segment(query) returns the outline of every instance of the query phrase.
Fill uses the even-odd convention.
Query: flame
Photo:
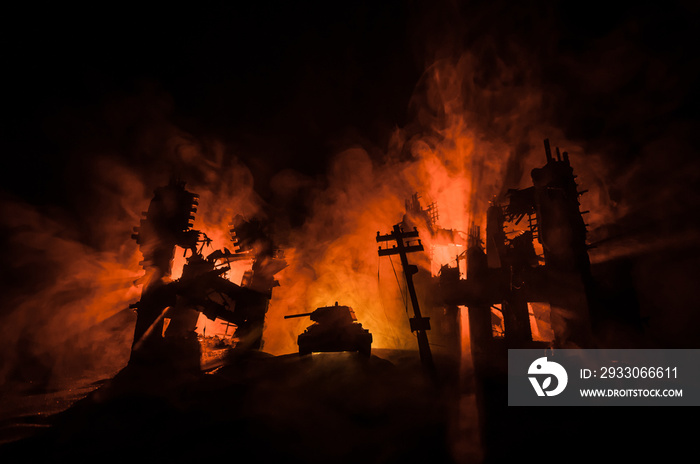
[[[324,179],[314,179],[288,170],[272,178],[271,188],[287,207],[292,200],[302,202],[308,214],[293,218],[293,209],[273,209],[257,194],[252,173],[242,160],[221,142],[195,138],[155,116],[151,135],[140,140],[145,152],[162,161],[142,166],[143,173],[124,166],[108,155],[92,157],[89,204],[86,224],[75,225],[65,218],[57,219],[18,203],[5,202],[3,216],[11,218],[12,240],[33,255],[24,261],[32,266],[46,260],[40,273],[44,287],[9,303],[3,322],[3,353],[19,353],[18,345],[30,346],[31,355],[57,368],[72,363],[68,352],[57,357],[54,347],[76,337],[92,348],[109,337],[95,329],[139,298],[141,288],[132,282],[144,273],[137,263],[142,259],[135,243],[128,238],[149,202],[152,189],[167,182],[167,176],[177,173],[200,198],[194,226],[212,239],[212,249],[230,247],[229,228],[235,214],[271,222],[290,265],[276,276],[281,285],[273,290],[264,333],[264,350],[277,355],[296,351],[296,337],[309,323],[303,319],[284,320],[282,316],[336,303],[353,307],[359,320],[374,336],[373,348],[416,349],[416,341],[410,331],[398,264],[377,254],[376,232],[386,233],[403,218],[405,200],[418,191],[424,204],[437,203],[440,227],[461,233],[474,224],[484,228],[485,212],[491,200],[504,201],[506,189],[530,186],[529,169],[542,164],[541,141],[547,136],[568,150],[580,181],[590,192],[582,198],[582,209],[592,210],[587,222],[593,227],[610,222],[625,211],[610,200],[606,187],[608,175],[598,154],[589,153],[548,122],[542,91],[513,76],[511,68],[496,60],[496,79],[480,79],[479,61],[468,52],[457,59],[438,60],[426,71],[411,102],[412,124],[396,129],[386,150],[353,146],[332,156]],[[409,259],[435,274],[441,265],[454,263],[463,242],[447,246],[420,232],[432,261],[413,255]],[[123,335],[113,366],[127,360],[129,339]],[[228,277],[237,284],[248,263],[234,263]],[[89,358],[94,365],[102,362],[101,350],[93,349],[91,354],[74,359],[77,363]],[[181,249],[176,254],[172,278],[180,276],[183,260]],[[0,380],[11,372],[12,360],[0,368]],[[67,237],[63,230],[80,229],[80,236]],[[14,264],[21,267],[22,256]],[[130,333],[128,325],[121,332]]]
[[[360,322],[374,334],[374,347],[414,349],[417,344],[408,327],[407,304],[396,262],[379,259],[374,238],[377,232],[387,233],[404,215],[404,200],[419,191],[425,204],[436,203],[439,209],[439,226],[453,231],[463,238],[470,225],[485,226],[485,212],[491,200],[504,201],[506,189],[530,186],[529,170],[542,163],[541,140],[547,136],[557,139],[575,159],[581,148],[563,137],[560,131],[542,122],[542,93],[532,88],[518,88],[509,83],[476,84],[471,77],[477,70],[474,55],[466,54],[456,60],[440,60],[426,71],[422,82],[423,92],[417,94],[413,103],[417,123],[395,131],[387,152],[379,159],[360,147],[353,147],[334,155],[322,185],[299,174],[287,171],[275,179],[278,188],[291,198],[300,193],[308,200],[310,213],[299,228],[287,230],[284,247],[289,267],[277,276],[281,286],[274,289],[266,321],[264,349],[274,355],[296,351],[296,337],[310,323],[304,319],[283,320],[284,315],[305,312],[337,302],[354,308]],[[226,164],[225,148],[219,144],[208,147],[183,136],[176,149],[183,159],[201,162],[201,181],[189,186],[201,196],[195,227],[213,239],[214,248],[227,247],[229,224],[235,213],[250,216],[261,215],[273,223],[283,222],[278,218],[265,216],[263,203],[255,194],[252,175],[242,163]],[[429,259],[413,255],[411,259],[435,275],[442,265],[454,263],[466,244],[461,240],[448,245],[436,241],[423,229],[420,236],[429,251]],[[598,176],[592,183],[597,190],[594,199],[605,198],[603,184]],[[594,176],[596,170],[583,167],[581,177]],[[487,126],[502,128],[502,132],[485,130]],[[593,221],[607,220],[602,215]],[[523,133],[523,126],[533,130]]]

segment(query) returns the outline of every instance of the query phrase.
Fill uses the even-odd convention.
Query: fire
[[[387,292],[380,282],[392,282],[394,278],[390,269],[380,269],[375,239],[376,231],[400,221],[404,202],[391,190],[396,180],[389,171],[375,165],[364,150],[354,149],[340,154],[329,172],[329,187],[316,196],[311,217],[300,230],[293,232],[290,238],[291,246],[286,257],[291,266],[280,274],[280,287],[274,290],[268,318],[265,347],[273,352],[294,351],[296,336],[309,321],[280,321],[284,315],[313,310],[317,307],[333,305],[335,301],[353,308],[359,320],[374,336],[373,347],[405,347],[411,344],[410,331],[404,336],[394,314],[399,295],[393,289]]]
[[[458,59],[438,61],[427,70],[410,105],[415,122],[395,131],[382,157],[356,146],[333,155],[324,179],[312,179],[290,171],[274,177],[272,187],[279,195],[304,201],[309,214],[302,218],[290,218],[289,211],[272,208],[257,194],[251,170],[221,143],[199,140],[161,121],[157,131],[165,139],[159,146],[150,140],[149,150],[163,152],[168,164],[200,198],[194,226],[212,240],[211,250],[232,247],[229,234],[230,224],[235,214],[270,222],[290,265],[276,276],[281,285],[273,289],[264,335],[264,350],[276,355],[296,351],[296,337],[309,322],[302,319],[284,320],[284,316],[338,303],[352,307],[359,321],[374,335],[373,348],[415,349],[416,341],[409,329],[406,303],[398,264],[378,259],[375,233],[388,231],[405,215],[405,200],[418,192],[425,206],[435,204],[440,215],[435,225],[452,232],[452,243],[443,243],[424,229],[419,233],[431,259],[416,257],[415,262],[435,276],[442,265],[456,266],[465,248],[465,232],[473,225],[485,228],[485,213],[490,201],[503,201],[506,190],[526,184],[530,168],[539,164],[541,140],[547,135],[566,145],[573,160],[583,157],[583,149],[545,121],[541,92],[506,79],[485,83],[472,78],[477,72],[477,60],[468,53]],[[17,206],[5,216],[15,216],[14,228],[31,230],[14,238],[45,254],[56,275],[46,276],[51,285],[18,304],[3,332],[6,353],[17,352],[16,346],[28,338],[37,356],[45,356],[71,336],[98,344],[106,335],[85,335],[138,299],[142,285],[133,283],[143,274],[138,247],[127,238],[147,205],[153,188],[168,181],[156,166],[151,172],[138,173],[106,157],[94,157],[95,218],[86,234],[93,236],[96,243],[84,244],[77,238],[63,238],[61,221],[45,226],[41,214]],[[605,171],[596,154],[586,154],[586,163],[575,164],[581,181],[590,189],[581,208],[596,212],[587,218],[592,227],[609,221],[617,214],[605,188]],[[251,262],[233,262],[226,277],[238,285]],[[176,252],[171,279],[179,278],[184,262],[183,249]],[[128,354],[122,347],[116,363],[124,362]],[[8,366],[0,372],[0,378],[10,372]]]
[[[373,158],[362,148],[352,148],[335,155],[328,169],[325,187],[311,183],[311,212],[300,228],[288,231],[284,248],[289,267],[276,276],[281,285],[274,289],[266,321],[264,349],[274,355],[296,351],[296,337],[309,322],[302,320],[283,320],[284,315],[308,311],[337,302],[354,308],[360,322],[374,334],[374,348],[415,348],[415,340],[408,329],[406,299],[393,262],[381,263],[376,252],[375,234],[401,221],[405,212],[404,200],[419,191],[425,204],[435,204],[439,213],[434,225],[451,232],[450,244],[422,229],[420,237],[427,246],[429,259],[416,258],[417,263],[436,276],[442,265],[455,266],[466,248],[466,232],[472,224],[485,229],[485,211],[491,201],[503,201],[506,187],[518,187],[530,173],[523,167],[533,156],[540,156],[541,131],[526,135],[533,149],[516,153],[511,146],[513,134],[506,132],[499,138],[490,136],[483,131],[483,120],[490,118],[500,124],[501,114],[477,114],[477,108],[498,97],[500,89],[492,89],[483,96],[479,89],[465,85],[474,65],[473,57],[466,55],[456,62],[438,62],[427,71],[424,81],[425,93],[416,97],[418,127],[397,129],[384,159]],[[224,147],[213,146],[214,155],[203,168],[205,182],[189,186],[200,195],[200,209],[197,213],[195,227],[212,239],[213,249],[230,246],[228,231],[234,214],[260,215],[274,224],[278,218],[266,216],[264,206],[254,193],[252,177],[244,165],[225,166]],[[537,111],[541,96],[524,88],[511,118],[529,118]],[[190,143],[178,149],[188,160],[201,159],[202,147]],[[310,186],[297,180],[284,187],[295,193]],[[504,188],[503,181],[516,166],[520,172]],[[235,283],[240,283],[241,268],[227,276]],[[409,159],[401,159],[400,153],[410,153]],[[182,268],[181,256],[174,266]],[[234,262],[233,267],[250,265]]]

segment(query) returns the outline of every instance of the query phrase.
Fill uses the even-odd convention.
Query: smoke
[[[91,114],[78,111],[61,124],[61,137],[75,141],[69,159],[65,189],[70,198],[70,215],[52,214],[15,203],[8,203],[9,248],[13,250],[12,266],[46,268],[46,274],[29,278],[42,287],[42,291],[14,296],[4,326],[6,353],[27,352],[50,372],[66,372],[66,365],[119,366],[127,359],[132,316],[124,316],[116,330],[121,334],[111,353],[96,346],[109,343],[105,332],[95,327],[121,313],[141,292],[133,283],[143,271],[139,267],[140,253],[129,237],[148,204],[152,190],[176,175],[187,182],[187,188],[200,196],[195,225],[213,240],[212,249],[230,247],[229,224],[236,214],[269,222],[290,266],[278,275],[281,286],[274,289],[265,331],[265,350],[274,354],[296,351],[296,337],[309,322],[304,319],[283,320],[284,315],[304,312],[336,303],[353,307],[361,323],[374,334],[374,347],[413,349],[416,342],[408,327],[407,304],[399,263],[377,256],[376,233],[386,233],[404,217],[404,200],[418,192],[424,205],[437,204],[440,226],[464,232],[472,222],[483,227],[486,208],[493,198],[503,202],[505,189],[527,186],[529,169],[540,164],[542,138],[548,136],[568,149],[574,160],[581,149],[563,138],[560,131],[547,125],[541,91],[528,80],[514,75],[516,69],[497,59],[489,67],[487,80],[480,57],[468,51],[455,59],[440,60],[427,69],[409,106],[414,122],[394,130],[387,148],[354,144],[329,157],[324,175],[315,177],[287,168],[266,179],[253,179],[250,154],[237,152],[216,138],[188,133],[171,122],[172,97],[152,85],[144,85],[134,94],[106,99],[94,133],[84,134],[82,130]],[[86,347],[80,356],[62,348],[78,338]],[[3,371],[6,376],[27,358],[9,357]],[[600,176],[599,166],[591,162],[581,175]],[[608,203],[601,180],[597,182],[599,206]],[[267,182],[274,196],[264,200],[257,192]],[[432,245],[430,236],[421,236],[429,251]],[[420,257],[412,260],[425,266]]]
[[[544,164],[543,138],[569,154],[580,187],[589,191],[580,198],[593,241],[600,245],[592,256],[595,263],[677,245],[676,235],[691,244],[697,235],[684,216],[699,198],[687,188],[698,180],[693,124],[676,122],[679,112],[688,110],[687,88],[697,77],[696,61],[681,61],[683,27],[652,47],[644,40],[654,23],[646,9],[620,24],[614,18],[596,33],[573,28],[567,11],[553,7],[516,7],[506,16],[499,5],[478,8],[448,4],[429,8],[425,20],[408,19],[410,41],[427,64],[417,82],[398,81],[410,66],[388,62],[377,52],[380,27],[375,27],[354,49],[371,57],[371,67],[360,69],[361,59],[348,52],[340,61],[366,82],[367,98],[359,98],[354,79],[328,65],[320,79],[307,62],[295,69],[290,59],[270,55],[265,74],[282,76],[284,93],[269,79],[255,88],[258,69],[223,68],[218,81],[202,65],[189,69],[174,50],[167,54],[167,92],[156,80],[140,79],[131,87],[122,85],[90,103],[53,107],[40,129],[59,153],[41,154],[55,170],[40,199],[57,200],[36,204],[11,197],[2,199],[5,290],[2,297],[2,360],[0,379],[36,376],[17,367],[39,364],[42,378],[85,366],[117,368],[127,360],[133,314],[123,311],[141,292],[132,282],[141,274],[139,250],[130,237],[155,188],[177,175],[201,198],[194,226],[211,236],[215,248],[230,247],[228,224],[236,214],[268,221],[290,265],[278,275],[281,286],[274,289],[265,331],[265,350],[276,354],[295,350],[295,338],[309,322],[303,319],[282,320],[283,316],[337,303],[353,307],[360,322],[374,334],[376,347],[411,348],[415,343],[409,331],[398,263],[377,256],[376,232],[388,233],[404,214],[404,200],[418,192],[424,207],[437,203],[440,226],[464,232],[472,223],[483,227],[489,201],[504,202],[507,189],[530,187],[529,170]],[[344,125],[338,116],[357,99],[365,103],[347,113],[364,120],[360,131],[342,127],[348,137],[301,146],[315,150],[306,157],[284,146],[308,136],[322,139],[330,124]],[[385,116],[389,111],[371,99],[403,104],[403,92],[413,86],[413,93],[400,118],[407,121],[390,132],[375,111]],[[286,46],[287,54],[321,40],[311,32]],[[323,87],[323,104],[309,100],[315,85],[297,82],[305,76]],[[261,128],[246,134],[251,125],[270,122],[277,133],[267,141]],[[329,102],[330,82],[343,84],[341,104]],[[88,80],[94,88],[115,84],[95,70]],[[368,126],[382,129],[381,143],[364,139]],[[334,48],[326,44],[307,53],[315,59]],[[636,232],[651,226],[660,241]],[[392,37],[390,54],[407,45]],[[231,77],[245,70],[247,88]],[[678,8],[664,16],[678,21]],[[191,59],[202,43],[187,51]],[[210,108],[213,114],[193,122]],[[337,29],[328,24],[318,34]]]
[[[423,208],[433,203],[437,205],[440,227],[465,232],[472,223],[484,228],[486,210],[492,200],[504,202],[507,188],[522,188],[531,185],[528,171],[544,163],[542,139],[549,137],[569,152],[579,175],[592,194],[592,224],[609,222],[618,214],[605,188],[606,168],[598,155],[584,153],[583,148],[564,138],[561,130],[548,123],[543,93],[532,80],[512,77],[518,70],[496,59],[495,69],[489,68],[490,79],[479,78],[481,59],[473,53],[467,52],[454,59],[442,59],[428,68],[418,85],[410,107],[414,122],[394,131],[387,149],[378,156],[375,147],[353,147],[332,156],[325,178],[319,181],[288,170],[275,179],[276,189],[285,196],[304,199],[306,215],[303,225],[289,234],[290,266],[279,279],[283,286],[275,290],[269,315],[265,347],[273,352],[294,351],[296,337],[308,322],[303,319],[281,325],[274,321],[286,314],[305,312],[337,302],[354,307],[360,321],[375,334],[375,347],[402,348],[415,347],[407,326],[406,305],[400,267],[398,286],[391,262],[378,260],[374,235],[388,233],[404,214],[404,201],[415,193],[420,194]],[[434,259],[432,239],[424,230],[421,238]],[[412,261],[432,269],[420,258],[411,256]],[[449,261],[433,262],[432,272]],[[588,163],[576,163],[584,158]]]
[[[230,246],[229,224],[235,214],[256,215],[260,203],[253,190],[253,180],[249,170],[219,144],[195,137],[169,123],[169,96],[146,85],[135,94],[105,100],[96,117],[93,109],[74,109],[48,126],[68,146],[61,183],[54,187],[58,201],[53,204],[32,205],[16,197],[5,195],[1,204],[3,221],[2,248],[4,258],[1,319],[2,327],[0,383],[16,381],[39,388],[51,388],[77,377],[100,378],[112,375],[124,366],[129,357],[135,313],[127,307],[140,298],[141,286],[137,281],[145,272],[139,263],[143,258],[131,235],[147,208],[154,188],[166,184],[172,176],[188,181],[188,188],[199,194],[201,205],[195,227],[206,230],[216,246]],[[84,132],[85,126],[93,126],[93,132]]]
[[[113,374],[122,367],[128,357],[134,314],[126,307],[138,298],[139,290],[133,283],[139,276],[138,262],[141,258],[129,243],[121,239],[120,232],[125,232],[123,225],[115,221],[95,225],[91,232],[99,234],[97,240],[105,245],[104,250],[81,242],[79,233],[67,219],[44,213],[29,205],[16,201],[6,201],[1,205],[7,237],[3,244],[8,273],[11,285],[5,280],[2,302],[2,364],[0,368],[0,381],[18,381],[46,388],[71,378],[87,377],[92,378]],[[125,208],[129,198],[119,195],[118,208]]]

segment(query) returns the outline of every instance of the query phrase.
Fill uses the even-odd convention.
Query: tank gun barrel
[[[285,315],[284,317],[285,319],[301,317],[309,316],[314,312],[308,312],[306,313],[295,314],[289,315]]]

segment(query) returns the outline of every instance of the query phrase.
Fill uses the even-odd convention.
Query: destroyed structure
[[[411,330],[416,333],[422,365],[433,375],[436,367],[430,347],[447,347],[453,358],[459,358],[460,341],[460,317],[467,311],[472,372],[469,386],[460,385],[464,392],[473,392],[476,398],[481,441],[490,458],[498,463],[508,455],[508,448],[519,442],[513,439],[514,430],[502,419],[507,413],[507,379],[508,349],[539,349],[544,352],[560,348],[595,348],[596,328],[604,315],[596,312],[596,299],[586,240],[587,231],[578,199],[586,191],[579,191],[568,155],[556,149],[556,158],[552,154],[549,141],[544,140],[546,164],[531,171],[533,185],[527,188],[507,190],[507,204],[501,205],[494,200],[486,213],[486,233],[483,237],[479,226],[472,226],[466,235],[466,250],[455,257],[456,266],[443,265],[437,277],[407,261],[407,253],[424,251],[418,235],[428,236],[437,245],[458,244],[463,240],[460,232],[437,227],[437,206],[433,203],[423,210],[416,195],[406,202],[406,215],[388,236],[377,233],[377,241],[388,244],[379,250],[380,257],[397,253],[400,257],[414,315],[410,320]],[[426,307],[420,308],[420,293],[429,296]],[[516,228],[525,218],[524,230],[507,230]],[[535,250],[535,239],[541,248],[541,255]],[[413,284],[413,278],[420,278],[420,286]],[[466,260],[466,273],[459,266]]]
[[[201,252],[211,242],[204,233],[192,228],[198,202],[197,195],[186,190],[184,182],[173,180],[167,185],[156,189],[150,205],[133,237],[137,242],[144,257],[142,264],[146,271],[141,299],[132,305],[137,315],[130,363],[138,362],[147,363],[178,362],[185,368],[200,369],[200,349],[195,329],[200,312],[211,320],[220,319],[235,325],[239,349],[259,350],[262,346],[262,332],[272,290],[277,284],[274,275],[286,266],[281,253],[277,251],[259,223],[237,216],[233,221],[232,240],[236,248],[234,254],[225,248],[211,253],[205,257]],[[251,258],[254,263],[239,286],[222,276],[230,269],[229,262]],[[177,247],[184,248],[187,258],[181,278],[170,280],[174,254]]]
[[[421,361],[431,372],[435,369],[428,337],[431,315],[437,321],[439,343],[459,353],[459,307],[468,308],[471,350],[476,368],[503,363],[506,348],[564,348],[592,346],[591,290],[592,280],[586,242],[586,227],[580,209],[579,192],[567,152],[552,154],[548,139],[545,144],[546,165],[531,171],[532,187],[508,190],[505,206],[493,202],[487,211],[485,237],[476,225],[466,233],[441,228],[437,226],[438,212],[434,203],[422,209],[417,195],[406,201],[406,213],[390,234],[377,234],[380,256],[399,255],[413,311],[409,329],[416,334]],[[175,180],[157,190],[134,236],[144,256],[144,289],[140,301],[132,305],[138,311],[131,361],[172,358],[178,352],[177,358],[193,366],[199,353],[195,327],[200,312],[210,319],[220,319],[235,325],[239,349],[260,350],[265,317],[273,289],[278,283],[273,276],[287,265],[280,251],[276,249],[261,223],[236,216],[231,232],[236,251],[218,250],[205,256],[201,253],[210,240],[192,226],[198,196],[185,190],[184,183]],[[370,353],[371,335],[357,323],[351,310],[344,306],[332,306],[289,317],[310,316],[314,323],[298,339],[300,353],[349,350]],[[443,265],[438,276],[423,275],[424,271],[408,261],[408,254],[425,252],[418,234],[430,234],[432,244],[466,243],[466,251],[455,258],[456,266]],[[230,269],[229,262],[251,258],[254,263],[239,286],[222,276]],[[188,256],[180,279],[170,280],[175,247],[182,247]],[[420,308],[417,291],[432,294],[432,307]],[[509,237],[505,226],[519,224],[526,219],[526,228]],[[466,278],[460,277],[460,261],[466,261]],[[543,257],[535,252],[535,239],[541,245]]]
[[[525,450],[554,424],[569,435],[572,425],[565,415],[546,416],[535,424],[529,412],[507,406],[507,349],[592,347],[597,319],[584,224],[575,177],[567,153],[553,155],[545,140],[546,165],[532,170],[532,187],[508,191],[506,205],[493,203],[486,212],[486,234],[474,225],[467,233],[437,227],[437,205],[421,208],[417,195],[408,200],[405,217],[386,234],[376,233],[379,257],[399,255],[410,299],[409,330],[416,333],[418,349],[425,376],[417,375],[412,353],[399,353],[399,369],[393,369],[390,361],[371,355],[372,334],[358,323],[351,308],[337,304],[286,317],[309,317],[314,322],[297,338],[300,356],[226,357],[221,365],[221,375],[202,365],[202,346],[195,331],[199,314],[233,324],[237,342],[231,353],[251,354],[262,349],[263,329],[277,275],[287,264],[262,223],[236,216],[232,225],[233,253],[226,248],[203,254],[210,238],[192,226],[198,197],[177,180],[157,189],[134,235],[143,257],[142,297],[132,305],[137,314],[130,362],[109,387],[66,417],[78,419],[64,423],[81,441],[70,449],[89,449],[101,457],[106,449],[118,449],[131,458],[142,451],[144,443],[153,444],[159,459],[164,451],[178,460],[201,458],[198,443],[235,444],[235,449],[261,454],[265,462],[363,462],[376,456],[392,462],[410,461],[418,456],[431,462],[449,462],[444,450],[447,422],[473,419],[463,411],[461,399],[475,400],[471,439],[481,441],[489,462],[503,462],[511,450]],[[443,266],[437,276],[425,268],[431,244],[462,244],[466,250],[455,255],[456,266]],[[464,375],[444,375],[461,369],[460,348],[467,334],[459,332],[467,312],[473,369]],[[235,260],[253,260],[240,285],[225,277]],[[50,456],[65,443],[61,429],[45,446],[27,445]],[[352,452],[346,436],[357,436],[366,444],[344,461],[325,458]],[[187,259],[180,278],[172,278],[173,258],[181,248]],[[312,358],[310,352],[357,351],[361,356]],[[299,459],[289,461],[288,447],[306,437],[305,447],[297,450]],[[514,235],[506,228],[521,223],[527,227]],[[419,438],[406,443],[405,436],[416,431]],[[421,417],[412,425],[405,412]],[[181,375],[205,371],[213,376]],[[113,436],[103,432],[116,423]],[[452,353],[452,360],[446,363],[444,353]],[[372,455],[378,448],[390,454]],[[465,431],[452,423],[456,434]],[[388,432],[361,435],[369,430]]]
[[[466,279],[459,279],[459,268],[442,267],[439,281],[439,289],[443,302],[448,305],[468,306],[472,352],[476,360],[499,344],[509,348],[532,348],[550,346],[562,348],[591,347],[592,331],[589,303],[591,274],[586,242],[586,227],[580,209],[579,197],[584,193],[578,189],[568,155],[556,149],[556,159],[552,156],[549,141],[545,140],[546,165],[533,169],[531,175],[533,186],[525,189],[512,189],[507,192],[508,201],[506,205],[492,204],[487,211],[486,236],[482,239],[480,228],[472,227],[469,233],[466,257]],[[537,319],[549,322],[554,335],[554,340],[538,340],[533,337],[533,328],[537,330]],[[511,238],[507,237],[505,226],[507,222],[517,225],[527,216],[527,228]],[[494,334],[491,309],[497,309],[503,320],[503,333]],[[534,240],[538,241],[543,251],[543,263],[535,251]],[[529,308],[545,308],[539,315]]]
[[[552,153],[549,141],[544,140],[546,164],[531,171],[533,186],[522,189],[510,189],[507,193],[507,204],[501,205],[493,201],[486,214],[486,232],[484,237],[479,226],[472,226],[467,234],[437,227],[438,211],[434,203],[423,209],[416,194],[406,202],[406,215],[388,236],[377,233],[377,242],[387,242],[386,246],[379,249],[379,256],[400,255],[414,316],[410,319],[412,331],[416,332],[421,359],[428,368],[432,365],[430,344],[449,346],[458,351],[459,343],[459,307],[467,307],[472,355],[476,369],[505,367],[507,348],[572,348],[592,346],[594,323],[592,281],[586,236],[586,227],[578,198],[586,191],[579,191],[567,152],[561,153],[556,147],[556,158]],[[430,317],[422,317],[413,277],[423,271],[407,261],[406,253],[424,251],[419,234],[429,234],[433,245],[459,244],[466,235],[466,251],[455,258],[456,265],[443,265],[437,277],[423,279],[419,291],[438,296],[432,298],[434,307],[422,308],[444,329],[428,343],[427,331],[431,329]],[[517,226],[526,219],[524,230],[507,231],[508,226]],[[462,278],[460,264],[466,260],[466,278]],[[542,257],[535,251],[535,239],[541,247]]]

